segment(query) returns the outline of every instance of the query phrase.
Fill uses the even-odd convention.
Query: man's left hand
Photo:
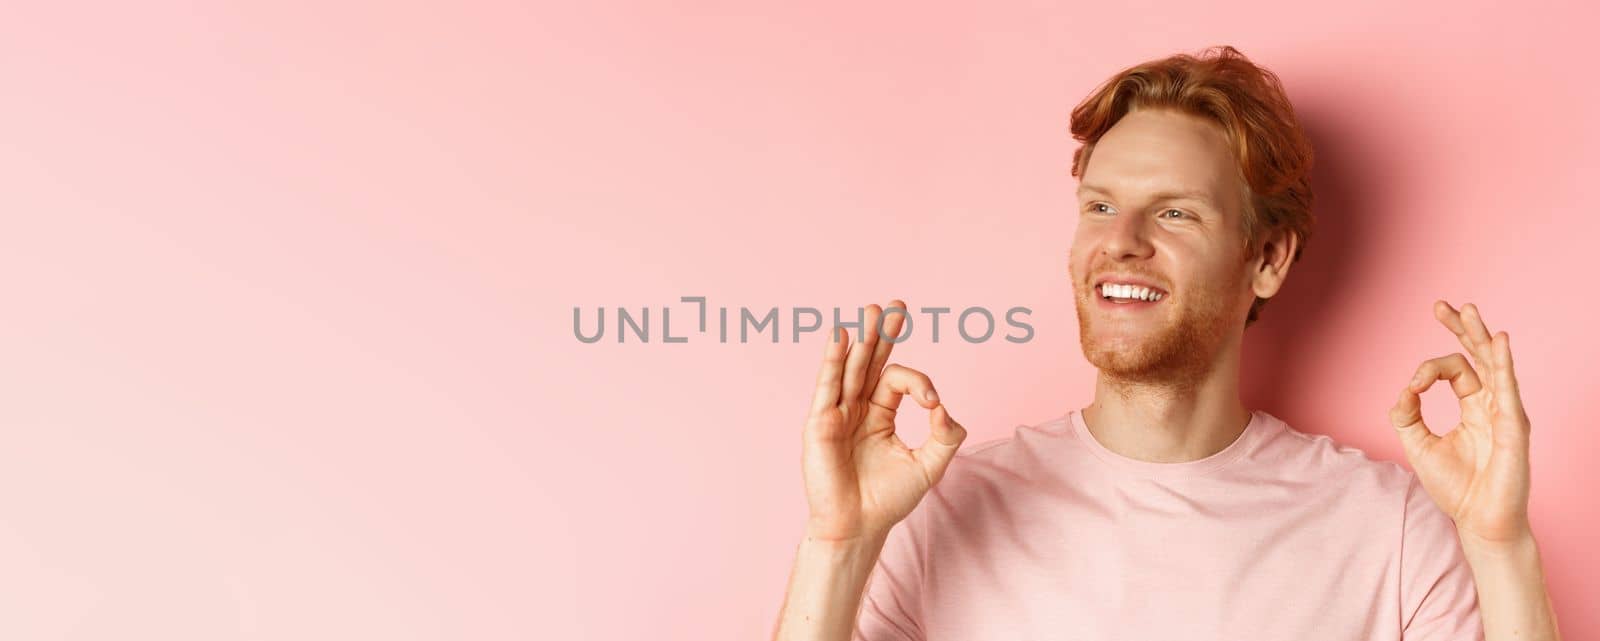
[[[1476,370],[1460,352],[1424,361],[1389,413],[1391,422],[1401,439],[1405,453],[1421,483],[1438,506],[1454,519],[1459,533],[1485,544],[1512,544],[1531,536],[1527,510],[1530,484],[1529,443],[1530,423],[1523,406],[1513,368],[1508,332],[1502,331],[1491,335],[1475,305],[1467,302],[1459,312],[1442,299],[1434,303],[1435,317],[1456,336],[1476,365]],[[1442,436],[1434,434],[1422,421],[1420,394],[1439,380],[1448,380],[1460,403],[1460,424]]]

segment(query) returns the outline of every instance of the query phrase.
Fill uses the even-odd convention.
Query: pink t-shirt
[[[1105,448],[1089,433],[1077,409],[1063,416],[960,451],[935,489],[890,534],[867,585],[854,639],[870,641],[906,640],[1347,641],[1475,641],[1483,639],[1474,583],[1451,519],[1437,507],[1411,472],[1394,462],[1378,462],[1325,436],[1302,433],[1258,409],[1239,438],[1215,455],[1184,463],[1152,463],[1124,457]]]

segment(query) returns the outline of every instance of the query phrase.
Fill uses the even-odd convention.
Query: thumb
[[[917,461],[924,467],[931,484],[938,483],[948,466],[955,456],[967,434],[966,430],[950,416],[944,405],[940,404],[930,412],[931,435],[915,453]]]
[[[1400,439],[1407,458],[1415,465],[1424,451],[1441,438],[1431,432],[1424,422],[1421,412],[1421,397],[1408,386],[1401,391],[1399,399],[1389,412],[1390,421]]]

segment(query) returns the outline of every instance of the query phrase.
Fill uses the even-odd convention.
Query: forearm
[[[886,534],[844,542],[820,540],[807,536],[798,547],[790,581],[774,635],[776,641],[850,641],[857,618],[865,585],[886,540]]]
[[[1464,554],[1473,572],[1486,641],[1559,641],[1560,637],[1553,607],[1546,588],[1539,551],[1530,530],[1527,536],[1514,542],[1484,542],[1464,532],[1460,533]]]

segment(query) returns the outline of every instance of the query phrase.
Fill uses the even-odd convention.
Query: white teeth
[[[1148,288],[1128,285],[1107,283],[1101,286],[1103,297],[1152,301],[1160,300],[1163,295]]]

